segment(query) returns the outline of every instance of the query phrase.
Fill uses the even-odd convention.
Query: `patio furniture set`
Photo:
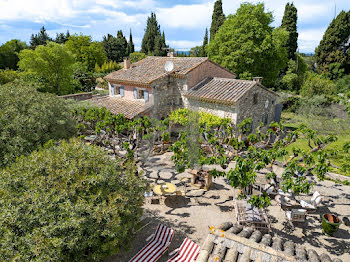
[[[150,191],[146,191],[144,195],[146,200],[146,203],[153,204],[154,200],[163,205],[167,197],[174,195],[179,196],[185,196],[186,194],[188,178],[184,177],[180,181],[182,185],[183,189],[179,190],[177,190],[177,186],[175,184],[169,183],[161,183],[153,186]]]

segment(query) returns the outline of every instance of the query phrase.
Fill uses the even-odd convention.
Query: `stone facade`
[[[251,117],[253,121],[253,129],[257,127],[261,122],[266,126],[267,125],[274,120],[275,107],[277,98],[276,94],[270,91],[263,87],[258,84],[246,92],[237,102],[237,123],[239,123],[243,120],[247,118]]]
[[[200,101],[192,99],[184,98],[185,104],[184,102],[185,107],[191,109],[189,110],[197,111],[201,111],[213,114],[219,116],[219,117],[228,118],[232,119],[235,124],[237,120],[237,111],[235,106],[233,105],[225,105],[217,103],[210,103],[202,101]]]
[[[276,94],[268,90],[257,82],[240,80],[233,80],[236,75],[206,58],[197,59],[187,58],[172,58],[175,65],[175,69],[173,73],[166,74],[162,64],[168,58],[155,57],[144,60],[143,63],[123,69],[111,74],[105,78],[109,83],[110,97],[118,98],[125,100],[144,102],[147,108],[151,108],[146,115],[160,119],[165,118],[170,112],[180,108],[186,107],[192,110],[209,112],[221,117],[231,118],[236,123],[240,123],[244,118],[252,117],[254,129],[261,122],[267,124],[274,120],[274,116],[276,99]],[[240,94],[236,102],[237,95],[230,101],[207,101],[200,98],[194,99],[185,96],[188,92],[201,83],[207,78],[212,78],[216,79],[213,87],[219,88],[213,92],[211,86],[207,86],[206,93],[213,93],[214,98],[216,93],[221,93],[226,100],[226,94],[221,92],[225,87],[227,91]],[[134,89],[147,91],[147,95],[148,99],[135,99],[134,94]],[[119,86],[123,86],[124,93],[115,92],[113,95],[111,85],[115,85],[114,90],[116,90]],[[147,72],[148,78],[153,80],[141,82],[143,72]],[[226,81],[232,82],[235,86],[227,86]],[[223,86],[218,87],[217,83]],[[135,74],[135,78],[131,77]]]

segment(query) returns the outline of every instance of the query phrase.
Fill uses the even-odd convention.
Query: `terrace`
[[[233,189],[227,182],[225,178],[220,177],[213,180],[210,190],[199,189],[188,184],[186,188],[186,196],[173,195],[166,198],[163,204],[154,204],[148,203],[144,205],[145,212],[144,217],[132,243],[131,249],[106,260],[106,262],[122,262],[127,261],[131,258],[147,243],[146,238],[154,232],[158,223],[164,224],[175,230],[174,238],[169,248],[169,252],[179,247],[184,239],[188,237],[201,247],[210,232],[209,227],[217,226],[226,222],[230,222],[234,224],[236,220],[234,207],[235,193]],[[324,213],[332,213],[340,217],[350,216],[349,202],[350,198],[350,186],[336,184],[330,181],[316,182],[312,192],[317,191],[322,195],[323,199],[321,204],[316,213],[307,214],[305,222],[294,226],[289,223],[284,212],[276,201],[272,200],[272,205],[268,207],[267,212],[271,226],[270,235],[281,239],[282,243],[289,241],[295,242],[295,248],[304,248],[308,250],[313,250],[320,256],[324,253],[329,255],[333,259],[338,258],[345,262],[350,260],[350,237],[349,228],[344,223],[340,225],[339,229],[333,237],[326,236],[322,232],[320,215]],[[182,178],[191,178],[191,174],[187,172],[178,174],[174,169],[174,165],[170,158],[172,153],[166,153],[161,155],[150,157],[148,161],[139,167],[150,182],[156,184],[168,182],[176,185],[179,190],[183,188]],[[281,175],[283,169],[275,166],[274,170],[277,175]],[[167,261],[170,257],[164,253],[159,262]],[[288,251],[283,247],[280,251],[284,253]],[[311,197],[305,195],[300,197],[306,199]],[[271,246],[276,249],[276,245]]]

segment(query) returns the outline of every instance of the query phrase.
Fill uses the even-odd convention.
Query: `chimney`
[[[130,62],[130,58],[129,57],[125,57],[124,60],[124,68],[125,70],[130,68],[131,64]]]
[[[167,55],[169,57],[174,57],[174,52],[170,51],[172,52],[168,52]]]
[[[263,79],[263,77],[253,77],[253,81],[254,81],[259,84],[261,84]]]

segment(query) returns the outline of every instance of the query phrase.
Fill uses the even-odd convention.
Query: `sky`
[[[81,33],[92,36],[94,40],[101,41],[104,35],[109,34],[116,35],[118,30],[123,30],[124,34],[128,37],[131,29],[136,50],[140,48],[147,18],[151,12],[155,12],[162,31],[164,30],[168,46],[177,50],[188,50],[192,47],[202,44],[205,28],[210,28],[212,12],[215,0],[202,0],[78,0],[0,0],[0,45],[14,38],[29,42],[31,34],[37,33],[43,25],[51,37],[55,37],[57,32]],[[314,51],[329,24],[335,16],[342,10],[348,11],[350,7],[350,0],[293,0],[298,12],[299,52],[309,53]],[[272,26],[276,27],[280,25],[287,0],[264,0],[266,10],[272,12],[275,19]],[[225,15],[234,14],[237,9],[242,2],[250,2],[255,3],[259,1],[223,0],[223,8]]]

